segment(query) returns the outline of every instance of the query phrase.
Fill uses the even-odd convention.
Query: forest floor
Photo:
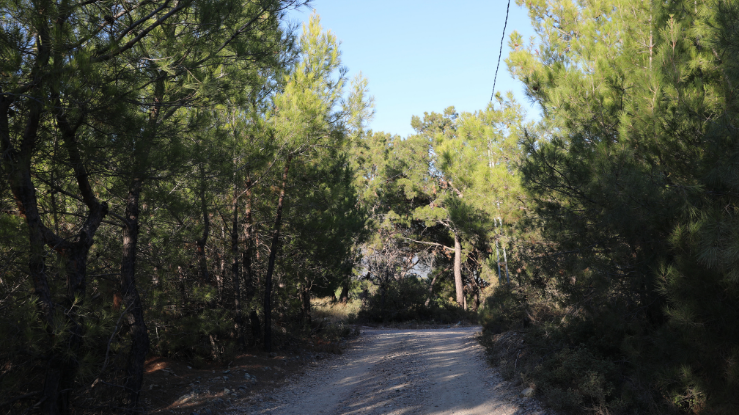
[[[478,343],[475,335],[479,327],[446,326],[440,329],[374,328],[362,327],[360,336],[348,343],[342,355],[321,352],[254,354],[239,356],[229,367],[207,368],[195,370],[169,363],[161,369],[156,361],[150,361],[146,384],[159,384],[143,396],[151,403],[150,413],[197,415],[216,414],[444,414],[540,415],[554,413],[543,409],[534,398],[524,398],[521,394],[526,385],[518,385],[503,381],[500,375],[485,362],[483,349]]]

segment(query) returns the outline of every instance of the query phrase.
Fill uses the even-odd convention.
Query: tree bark
[[[311,323],[311,312],[310,293],[310,289],[307,282],[303,282],[300,287],[301,301],[301,314],[303,315],[303,319],[309,326]]]
[[[201,205],[201,212],[203,219],[203,230],[201,238],[196,240],[196,253],[198,264],[199,277],[202,284],[210,284],[208,276],[207,261],[205,253],[205,248],[209,235],[210,227],[210,223],[207,203],[205,195],[205,174],[201,166],[201,178],[199,194]]]
[[[123,251],[121,265],[121,290],[127,314],[125,320],[131,339],[131,345],[127,358],[124,385],[127,396],[125,404],[128,413],[137,412],[138,401],[143,379],[143,369],[145,360],[149,347],[149,337],[144,318],[143,307],[136,285],[135,277],[136,273],[136,253],[138,245],[139,227],[139,205],[142,182],[141,178],[134,178],[126,200],[125,221],[123,232]]]
[[[27,103],[28,113],[18,148],[13,145],[10,136],[8,113],[17,96],[11,93],[0,97],[0,146],[3,170],[20,214],[28,224],[29,240],[29,271],[43,320],[50,336],[59,335],[52,331],[55,309],[45,264],[45,245],[57,252],[65,270],[67,292],[63,306],[67,323],[69,339],[64,341],[66,349],[61,351],[50,351],[46,358],[48,364],[41,394],[41,412],[51,414],[69,414],[71,394],[79,365],[79,351],[84,333],[82,318],[77,312],[86,291],[86,267],[89,250],[93,243],[94,236],[108,211],[108,205],[98,201],[89,182],[88,173],[82,162],[76,134],[86,115],[82,114],[74,125],[69,123],[59,100],[59,95],[52,87],[51,98],[55,105],[51,112],[55,119],[68,153],[70,166],[73,171],[82,200],[89,210],[88,214],[74,239],[63,239],[44,225],[38,207],[38,199],[33,181],[32,164],[44,107],[40,100],[32,99]],[[44,25],[38,36],[42,40],[38,46],[38,62],[45,66],[49,60],[51,43]],[[37,63],[31,73],[35,85],[29,89],[28,94],[41,94],[43,81],[38,73],[40,67]]]
[[[248,307],[250,305],[255,293],[252,263],[253,249],[254,244],[253,240],[252,209],[252,183],[250,177],[247,175],[246,184],[244,222],[244,229],[245,247],[242,256],[244,275],[245,301]],[[249,319],[251,334],[248,344],[253,347],[261,333],[261,324],[256,309],[252,308],[249,314]]]
[[[282,215],[283,205],[287,182],[289,168],[292,157],[291,155],[287,157],[282,177],[282,184],[277,205],[271,245],[267,271],[265,278],[264,309],[264,347],[267,352],[271,352],[271,305],[272,277],[274,269],[279,240]]]
[[[349,289],[349,279],[344,279],[346,280],[342,283],[341,290],[338,301],[343,305],[346,305],[348,301]]]
[[[232,206],[233,212],[231,235],[231,251],[232,257],[231,272],[233,289],[234,315],[234,323],[237,339],[240,344],[244,345],[243,326],[243,321],[241,307],[241,283],[239,269],[238,231],[238,188],[234,184],[234,197]]]
[[[245,299],[248,304],[254,296],[254,288],[252,264],[253,246],[254,246],[253,239],[252,210],[252,193],[251,188],[252,184],[250,178],[247,178],[246,183],[245,203],[244,222],[244,245],[245,245],[242,257],[245,285]]]
[[[127,358],[123,389],[126,396],[124,407],[127,413],[139,412],[138,401],[143,380],[143,369],[150,342],[144,318],[143,306],[136,285],[136,267],[138,246],[140,209],[140,199],[144,181],[150,162],[150,152],[154,144],[165,89],[163,73],[155,69],[152,73],[154,79],[153,104],[150,109],[148,122],[141,138],[133,150],[133,161],[123,221],[121,272],[121,291],[126,309],[125,323],[130,335],[131,343]]]
[[[453,269],[455,285],[456,295],[456,301],[460,307],[464,307],[465,296],[463,289],[463,283],[461,269],[461,243],[458,235],[455,231],[454,236],[454,260]]]
[[[439,274],[435,274],[429,286],[428,291],[428,295],[426,300],[424,304],[427,308],[430,304],[430,302],[433,296],[433,288]]]

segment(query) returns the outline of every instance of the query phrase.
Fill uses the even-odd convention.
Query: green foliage
[[[457,322],[474,320],[474,315],[461,309],[454,304],[441,298],[436,297],[428,303],[428,282],[416,277],[408,277],[390,282],[386,287],[378,289],[374,293],[367,295],[357,316],[357,320],[361,322],[381,323],[416,322],[425,322],[441,324],[452,324]]]
[[[562,0],[525,2],[539,39],[527,46],[516,32],[509,41],[513,50],[506,63],[545,113],[542,123],[526,131],[526,157],[519,166],[530,198],[529,213],[519,226],[528,239],[516,247],[521,288],[550,303],[550,318],[538,322],[534,334],[556,340],[540,369],[527,372],[549,401],[569,410],[658,412],[670,410],[698,413],[732,413],[738,410],[733,360],[739,335],[731,321],[737,317],[736,252],[732,245],[735,232],[737,139],[733,126],[736,121],[736,62],[730,57],[739,46],[735,22],[739,9],[732,1],[648,3],[637,1],[586,2]]]
[[[516,329],[520,329],[527,317],[526,312],[526,302],[524,296],[514,290],[505,288],[495,289],[493,294],[486,298],[483,306],[479,312],[478,319],[487,335],[494,335],[506,331]]]
[[[131,405],[115,385],[129,382],[135,330],[146,328],[153,354],[199,361],[227,359],[242,349],[254,345],[263,315],[259,299],[264,293],[262,277],[270,251],[264,241],[270,238],[282,167],[292,157],[283,240],[276,268],[276,326],[285,329],[302,310],[294,295],[306,286],[318,292],[333,291],[351,275],[352,242],[361,236],[364,216],[351,183],[353,176],[346,154],[347,137],[364,128],[372,110],[366,80],[358,79],[345,102],[338,39],[322,29],[315,15],[299,40],[284,26],[285,10],[302,5],[302,1],[194,1],[162,4],[142,3],[133,8],[113,2],[93,2],[67,7],[64,2],[46,2],[41,8],[25,3],[4,4],[0,27],[0,90],[0,142],[4,154],[0,190],[0,328],[9,335],[0,339],[0,364],[9,369],[0,376],[0,395],[9,399],[35,391],[46,382],[43,373],[64,372],[59,403],[47,399],[45,411],[75,411],[63,406],[95,407]],[[128,303],[131,280],[141,295],[141,308]],[[147,347],[139,330],[137,357],[142,363]],[[132,274],[122,278],[123,263],[134,264]],[[70,246],[85,248],[79,257],[70,257]],[[71,286],[70,269],[78,272],[80,284]],[[27,399],[18,402],[20,412],[34,404]],[[126,245],[134,258],[120,259]]]

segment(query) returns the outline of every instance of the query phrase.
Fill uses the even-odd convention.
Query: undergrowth
[[[637,367],[629,354],[630,342],[637,333],[629,332],[630,326],[627,319],[602,319],[597,322],[586,315],[572,315],[569,309],[560,309],[552,305],[553,301],[533,295],[518,288],[508,289],[502,287],[489,296],[479,316],[483,329],[479,342],[486,348],[490,363],[498,367],[504,378],[534,388],[539,398],[547,405],[568,414],[640,414],[679,413],[678,409],[661,401],[654,388],[658,373],[649,373],[655,366]]]

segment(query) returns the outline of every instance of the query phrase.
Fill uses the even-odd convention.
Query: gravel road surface
[[[548,414],[533,398],[520,398],[521,386],[514,386],[504,380],[484,362],[483,349],[474,338],[479,326],[431,330],[363,329],[359,342],[341,356],[316,363],[306,374],[290,381],[287,385],[261,397],[231,408],[230,414],[319,414],[326,415],[349,414],[398,414],[519,415]]]

